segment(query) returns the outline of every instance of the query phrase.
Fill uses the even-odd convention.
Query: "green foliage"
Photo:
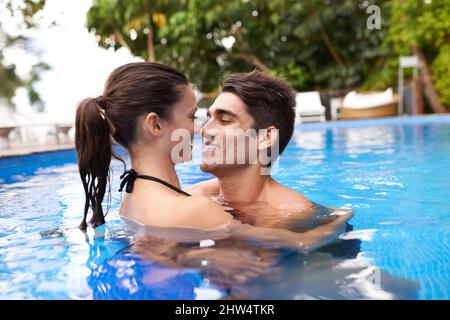
[[[302,1],[286,0],[256,0],[250,1],[236,0],[220,1],[214,0],[162,1],[135,0],[126,2],[115,0],[95,0],[88,14],[87,28],[97,34],[101,46],[118,48],[122,46],[128,46],[133,54],[144,58],[148,57],[146,38],[144,31],[150,22],[154,27],[154,21],[143,22],[142,16],[151,15],[157,12],[164,14],[166,23],[153,28],[158,62],[169,64],[181,70],[203,91],[210,91],[217,88],[218,81],[225,73],[249,71],[257,67],[287,77],[297,89],[302,90],[318,87],[328,87],[335,88],[359,85],[370,70],[369,65],[385,52],[380,48],[383,32],[379,30],[367,30],[366,23],[368,15],[364,5],[367,1],[344,0],[326,1],[306,0]],[[133,40],[127,30],[131,25],[137,34]],[[226,46],[226,41],[234,41],[233,46]],[[385,1],[373,1],[367,2],[380,4]]]
[[[6,64],[4,57],[4,50],[10,47],[21,47],[29,50],[29,39],[21,35],[12,35],[8,33],[0,22],[0,84],[0,98],[13,108],[14,106],[12,101],[18,88],[26,88],[30,102],[38,111],[43,110],[44,106],[42,101],[38,93],[35,88],[35,84],[39,81],[41,72],[49,69],[48,65],[42,62],[36,63],[31,69],[28,75],[22,77],[17,74],[15,64]],[[6,10],[19,21],[16,27],[20,30],[32,28],[36,26],[36,22],[34,18],[35,14],[44,8],[45,4],[45,0],[24,0],[20,1],[4,0],[0,0],[0,10]]]
[[[147,41],[150,30],[153,30],[153,40],[158,58],[166,54],[168,47],[163,44],[164,40],[159,36],[160,30],[167,22],[168,18],[175,12],[182,10],[186,7],[187,0],[161,0],[157,1],[139,0],[94,0],[92,5],[87,14],[87,21],[86,25],[89,31],[95,33],[98,37],[98,41],[99,45],[105,48],[113,48],[116,50],[122,47],[127,47],[131,51],[133,55],[148,59],[148,46]]]
[[[275,74],[287,77],[296,89],[303,90],[319,87],[336,88],[360,85],[369,70],[370,63],[385,53],[381,47],[383,31],[366,29],[367,13],[362,5],[363,1],[346,0],[332,1],[316,1],[310,0],[300,1],[286,0],[264,1],[260,0],[250,1],[233,0],[225,1],[217,1],[191,0],[186,12],[178,13],[162,31],[168,39],[173,52],[189,61],[193,65],[179,64],[176,65],[204,90],[214,89],[217,85],[217,81],[224,73],[250,71],[256,67],[269,69]],[[224,46],[224,40],[232,36],[235,42],[231,49]],[[339,62],[335,60],[332,51],[340,58]],[[165,63],[173,63],[173,59],[167,58]],[[370,1],[379,4],[384,1]]]
[[[450,4],[448,0],[434,0],[430,1],[418,0],[409,0],[407,1],[393,0],[388,3],[392,11],[391,19],[391,23],[388,34],[388,40],[394,47],[396,53],[403,54],[409,54],[411,45],[420,47],[425,50],[430,54],[437,54],[436,49],[448,42],[448,37],[450,34]]]
[[[302,88],[306,87],[306,84],[311,81],[311,75],[301,66],[297,66],[292,60],[290,62],[284,65],[280,65],[278,68],[273,70],[272,73],[275,76],[282,77],[289,80],[292,86],[298,88]]]
[[[98,35],[99,45],[116,49],[127,46],[133,54],[147,59],[149,55],[146,29],[152,28],[157,61],[174,66],[183,72],[204,92],[216,90],[220,79],[227,73],[249,71],[259,68],[286,78],[299,90],[358,87],[369,89],[383,89],[397,85],[398,56],[411,54],[411,46],[421,47],[431,67],[435,83],[443,102],[450,106],[449,89],[449,56],[450,4],[448,0],[369,0],[270,0],[185,0],[161,1],[139,0],[124,1],[116,0],[95,0],[88,14],[87,27]],[[368,5],[377,5],[381,10],[381,29],[368,29],[366,23],[372,12],[367,12]]]
[[[361,86],[362,91],[369,90],[384,90],[389,87],[395,88],[397,86],[398,78],[398,73],[399,61],[397,57],[388,56],[381,58],[376,61]]]
[[[388,1],[388,6],[391,13],[390,18],[389,27],[384,42],[385,48],[391,48],[393,52],[388,55],[379,63],[384,65],[385,68],[379,68],[373,78],[377,79],[379,84],[387,86],[395,84],[398,64],[393,62],[393,60],[397,61],[399,55],[411,55],[413,46],[421,49],[424,53],[426,59],[431,68],[434,82],[443,104],[450,106],[450,53],[449,49],[450,37],[450,2],[447,0],[434,0],[430,1],[418,0],[409,0],[405,1],[395,0]]]
[[[2,84],[0,87],[0,97],[5,98],[9,103],[14,96],[16,89],[22,85],[22,81],[16,73],[16,67],[14,64],[10,65],[3,65],[3,55],[0,50],[0,83]]]
[[[32,28],[36,26],[36,22],[34,18],[35,14],[44,8],[46,0],[24,0],[20,1],[6,0],[1,0],[0,3],[1,9],[8,10],[11,16],[20,16],[21,20],[21,24],[26,28]]]
[[[435,79],[435,84],[438,91],[440,95],[441,100],[445,105],[450,106],[450,44],[446,44],[440,47],[439,53],[434,60],[431,66],[433,75]]]

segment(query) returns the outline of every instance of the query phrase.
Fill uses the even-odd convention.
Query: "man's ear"
[[[272,125],[265,129],[261,130],[259,130],[258,137],[258,150],[260,151],[269,149],[277,143],[278,143],[279,135],[279,131],[276,127]]]
[[[145,133],[153,137],[160,137],[162,134],[162,127],[160,119],[156,113],[154,112],[150,112],[152,113],[149,113],[144,117],[143,124],[142,123],[144,133]]]

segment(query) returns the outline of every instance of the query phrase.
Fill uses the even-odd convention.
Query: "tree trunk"
[[[155,51],[154,42],[153,25],[151,19],[151,13],[147,13],[148,28],[147,41],[147,42],[148,62],[156,62],[156,56]]]
[[[117,40],[121,46],[130,50],[130,49],[127,43],[123,37],[121,33],[118,29],[115,29],[113,34],[116,41]]]
[[[334,47],[328,35],[322,25],[320,29],[320,34],[323,41],[324,41],[327,48],[330,53],[335,61],[337,63],[340,65],[344,65],[342,58],[339,55],[337,51]]]
[[[425,57],[421,49],[417,47],[413,46],[412,49],[415,55],[417,55],[419,59],[420,77],[422,82],[424,86],[424,91],[431,106],[435,113],[445,113],[446,109],[440,101],[439,95],[434,85],[432,75]]]

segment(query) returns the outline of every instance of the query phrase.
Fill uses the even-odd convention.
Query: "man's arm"
[[[198,196],[184,197],[180,202],[180,207],[184,209],[177,217],[177,223],[178,227],[195,228],[207,231],[223,231],[223,233],[230,235],[236,239],[251,241],[257,244],[262,244],[266,247],[284,249],[291,249],[307,253],[333,241],[341,234],[345,231],[346,222],[354,215],[351,211],[335,212],[334,220],[325,224],[304,232],[300,233],[278,228],[257,227],[237,221],[229,214],[223,211],[221,207],[204,197]]]
[[[310,200],[302,194],[277,182],[276,187],[272,193],[275,204],[274,206],[281,208],[280,212],[289,213],[284,215],[286,218],[284,223],[280,224],[280,227],[289,229],[294,231],[307,230],[311,229],[334,220],[333,212],[342,211],[351,211],[350,209],[327,207],[318,204]]]
[[[290,249],[300,251],[304,253],[308,253],[320,247],[330,243],[337,239],[341,234],[345,232],[347,221],[353,217],[354,213],[351,211],[339,211],[334,214],[334,220],[325,224],[316,227],[310,230],[300,233],[293,232],[285,229],[274,228],[256,227],[233,220],[229,229],[231,234],[238,239],[253,241],[257,243],[264,243],[266,247]]]
[[[213,196],[218,194],[220,190],[219,183],[217,178],[216,178],[204,181],[189,186],[183,189],[186,192],[192,195],[209,196]]]

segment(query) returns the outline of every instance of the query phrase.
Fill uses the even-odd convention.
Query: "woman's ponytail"
[[[85,193],[85,202],[83,219],[80,225],[80,229],[84,231],[87,229],[87,214],[90,207],[94,213],[89,222],[94,228],[105,223],[102,204],[105,195],[106,187],[109,181],[109,175],[112,152],[110,125],[107,121],[104,111],[104,106],[100,107],[100,104],[94,98],[89,98],[82,101],[77,108],[75,127],[75,144],[77,152],[78,166]]]

